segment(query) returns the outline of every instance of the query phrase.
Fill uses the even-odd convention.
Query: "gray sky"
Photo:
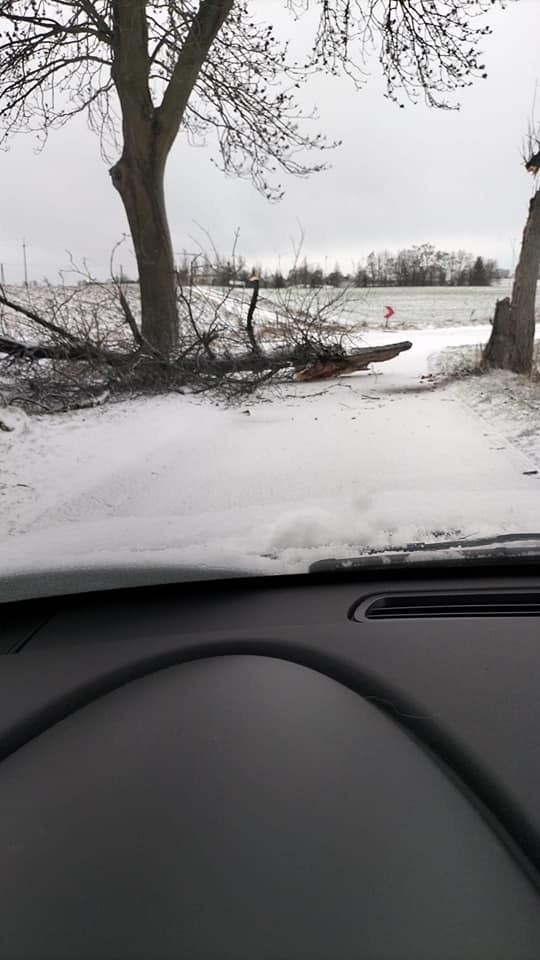
[[[308,85],[308,102],[318,104],[321,130],[345,142],[331,157],[332,169],[305,180],[281,178],[287,192],[279,204],[268,204],[248,182],[226,178],[208,162],[214,147],[194,148],[181,141],[173,149],[168,166],[166,194],[175,251],[195,249],[194,237],[204,240],[195,222],[209,229],[219,250],[230,250],[235,229],[240,231],[239,250],[251,261],[287,266],[291,258],[291,236],[298,235],[298,220],[305,230],[304,250],[309,259],[331,267],[337,258],[345,270],[373,250],[394,249],[415,243],[432,242],[445,249],[461,248],[498,259],[501,265],[513,266],[533,184],[521,165],[521,140],[527,129],[536,83],[540,78],[540,0],[521,0],[489,16],[495,33],[482,43],[489,77],[461,94],[461,112],[436,111],[421,105],[402,110],[382,97],[383,86],[376,68],[360,94],[345,80],[322,77]],[[54,278],[68,264],[67,249],[78,259],[85,257],[98,276],[107,274],[111,247],[128,230],[120,202],[112,186],[95,137],[79,117],[63,129],[51,134],[44,152],[35,154],[35,140],[26,135],[13,140],[9,152],[0,154],[0,256],[8,283],[22,280],[22,239],[26,237],[30,279]],[[253,7],[278,15],[284,0],[254,0]],[[128,247],[116,261],[131,269]],[[540,121],[540,88],[537,100]]]

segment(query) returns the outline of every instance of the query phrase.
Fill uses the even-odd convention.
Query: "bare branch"
[[[158,140],[163,151],[168,152],[176,136],[188,102],[202,67],[208,56],[211,47],[232,8],[234,0],[201,0],[199,7],[193,18],[171,74],[162,102],[156,112],[156,121],[158,132]]]
[[[259,190],[274,199],[283,193],[276,176],[281,169],[299,176],[325,168],[321,159],[309,160],[309,154],[336,146],[310,131],[312,114],[303,112],[295,99],[298,88],[316,73],[346,74],[359,87],[366,82],[364,64],[371,51],[377,50],[389,97],[402,103],[402,97],[425,98],[432,106],[452,106],[447,96],[469,85],[474,78],[486,74],[478,48],[490,28],[475,19],[492,7],[491,0],[406,0],[281,0],[291,13],[293,29],[302,29],[301,16],[310,8],[320,12],[310,54],[300,62],[291,57],[287,42],[280,39],[273,27],[258,20],[245,0],[11,0],[0,2],[0,117],[7,133],[26,127],[45,131],[84,109],[92,110],[91,126],[113,143],[117,121],[111,94],[120,96],[123,136],[134,136],[134,117],[143,122],[156,147],[165,157],[180,128],[199,141],[212,131],[218,139],[221,166],[228,172],[252,178]]]

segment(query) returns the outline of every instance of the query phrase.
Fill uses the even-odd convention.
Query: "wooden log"
[[[369,364],[376,362],[384,362],[392,359],[401,353],[411,348],[412,344],[407,341],[400,343],[361,349],[341,358],[309,364],[296,372],[295,379],[303,382],[330,378],[341,376],[368,369]]]

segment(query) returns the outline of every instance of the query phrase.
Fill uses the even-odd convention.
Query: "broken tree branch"
[[[130,306],[120,283],[116,283],[116,287],[120,305],[126,322],[129,327],[136,345],[140,347],[144,346],[145,342],[140,331]]]
[[[326,379],[341,376],[368,369],[370,364],[376,362],[382,362],[393,359],[402,352],[411,348],[412,344],[408,342],[401,343],[378,347],[364,348],[334,360],[325,360],[307,365],[301,369],[297,370],[295,379],[302,381],[310,381]]]
[[[47,344],[25,344],[8,337],[0,336],[0,354],[31,361],[46,359],[50,360],[95,361],[101,361],[112,366],[119,366],[132,360],[135,355],[118,353],[103,349],[99,349],[90,344],[79,342],[72,344],[53,343]]]
[[[235,355],[217,356],[199,355],[194,357],[184,355],[168,365],[185,373],[187,377],[202,374],[217,377],[237,373],[253,373],[272,372],[292,367],[298,380],[311,380],[328,378],[367,369],[368,365],[375,362],[384,362],[411,348],[412,344],[408,341],[388,345],[359,348],[343,355],[332,355],[331,351],[322,359],[306,356],[301,349],[294,350],[281,348],[266,354],[261,352]],[[0,340],[0,353],[20,359],[35,360],[43,359],[60,360],[99,360],[108,365],[117,367],[129,364],[142,357],[137,353],[123,353],[97,348],[89,344],[40,344],[30,345],[2,336]]]
[[[194,372],[212,375],[217,377],[235,373],[252,372],[257,373],[280,370],[292,367],[296,372],[296,379],[325,379],[321,373],[322,369],[333,364],[336,371],[326,376],[337,376],[367,368],[370,363],[386,361],[411,348],[411,342],[406,341],[388,345],[359,348],[343,355],[332,354],[330,349],[323,360],[303,354],[302,349],[293,350],[281,348],[270,353],[252,353],[209,358],[201,355],[194,361],[182,361],[183,370],[189,368]]]

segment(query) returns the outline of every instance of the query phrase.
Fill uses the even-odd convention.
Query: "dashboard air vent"
[[[391,594],[374,597],[360,603],[352,612],[352,620],[411,619],[471,617],[532,616],[540,616],[540,592],[509,591],[505,592],[486,591],[484,592],[439,592],[416,594]]]

